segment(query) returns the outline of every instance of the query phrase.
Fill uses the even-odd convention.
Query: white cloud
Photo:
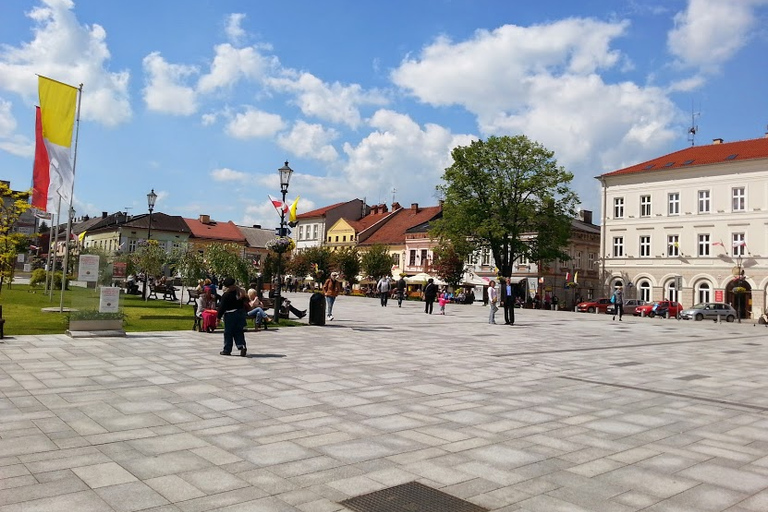
[[[234,13],[229,15],[225,31],[229,40],[236,44],[243,40],[246,35],[245,31],[241,25],[246,16],[244,13]]]
[[[1,98],[0,99],[0,137],[7,137],[13,134],[16,129],[17,125],[16,119],[14,117],[11,110],[12,103]]]
[[[42,0],[43,6],[34,8],[26,15],[34,21],[32,41],[23,43],[17,47],[6,45],[0,46],[0,88],[17,93],[31,103],[36,101],[37,81],[36,73],[76,86],[83,83],[83,95],[88,99],[82,103],[81,119],[94,120],[109,127],[128,121],[132,115],[129,99],[128,84],[130,75],[128,71],[111,72],[106,69],[111,56],[107,44],[106,31],[100,25],[94,24],[90,26],[80,24],[73,12],[74,4],[69,0]]]
[[[388,199],[392,189],[401,189],[407,185],[407,196],[423,204],[436,204],[434,187],[439,183],[445,168],[451,164],[450,150],[459,145],[467,145],[476,137],[465,134],[453,134],[446,128],[433,124],[426,124],[423,128],[407,115],[384,109],[376,112],[368,122],[375,130],[355,146],[348,143],[343,146],[349,160],[343,169],[346,185],[346,194],[367,195],[370,203]]]
[[[248,174],[243,172],[237,171],[227,168],[214,169],[210,174],[212,178],[216,181],[240,181],[245,182],[248,178]]]
[[[227,125],[226,131],[230,136],[241,139],[265,137],[270,137],[285,128],[285,123],[279,115],[265,112],[256,109],[252,107],[247,107],[245,112],[237,114]]]
[[[385,105],[387,101],[383,94],[377,91],[364,91],[359,84],[344,85],[337,82],[330,84],[324,82],[310,73],[302,73],[296,77],[293,71],[286,71],[286,77],[270,79],[269,83],[274,89],[295,93],[296,97],[295,102],[305,115],[340,124],[345,124],[353,128],[359,126],[361,119],[359,107],[363,105]]]
[[[740,0],[732,2],[724,2],[717,0],[689,0],[687,9],[674,15],[675,28],[668,33],[667,44],[669,52],[680,60],[684,65],[696,67],[711,71],[715,70],[723,63],[733,56],[748,40],[757,21],[754,10],[756,6],[768,4],[767,0]]]
[[[17,130],[17,122],[11,111],[12,107],[12,103],[0,98],[0,149],[17,156],[26,157],[32,157],[34,154],[34,141],[27,137],[13,133]]]
[[[220,88],[229,87],[235,84],[239,79],[244,78],[254,81],[261,79],[266,72],[278,65],[277,57],[267,57],[260,54],[256,47],[236,48],[226,42],[215,47],[215,56],[208,73],[202,76],[197,85],[198,91],[208,93]]]
[[[279,136],[277,141],[280,146],[298,156],[311,158],[322,161],[331,162],[338,158],[338,154],[336,150],[330,143],[338,137],[338,132],[332,129],[325,129],[322,125],[316,124],[310,124],[300,120],[295,123],[290,132]]]
[[[178,115],[190,115],[198,110],[196,90],[182,82],[198,72],[195,67],[177,64],[170,64],[156,51],[143,58],[143,65],[146,76],[146,85],[144,89],[144,99],[149,110]]]

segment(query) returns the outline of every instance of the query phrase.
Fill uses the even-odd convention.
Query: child
[[[449,300],[449,294],[447,290],[447,288],[444,288],[442,292],[439,296],[438,300],[440,308],[440,313],[441,315],[445,315],[445,306],[446,304]]]

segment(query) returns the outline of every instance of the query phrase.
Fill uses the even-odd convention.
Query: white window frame
[[[641,195],[640,198],[640,217],[650,217],[652,214],[652,210],[651,195]]]
[[[624,197],[614,197],[614,219],[620,219],[624,218]]]
[[[652,289],[651,285],[649,281],[644,279],[638,283],[639,297],[642,301],[651,302],[651,295]]]
[[[490,264],[490,251],[487,247],[481,249],[481,265],[484,266],[489,266]],[[521,256],[521,262],[523,258]]]
[[[619,236],[617,237],[613,237],[613,257],[624,257],[624,249],[623,236]]]
[[[678,297],[679,293],[675,286],[675,279],[671,279],[666,282],[665,288],[665,292],[664,296],[665,300],[668,300],[674,302],[679,302]]]
[[[319,235],[318,231],[319,229],[319,225],[317,224],[315,224],[313,230],[313,239],[316,240],[318,239],[318,235]]]
[[[696,297],[697,299],[696,303],[702,303],[711,302],[712,292],[712,288],[709,282],[705,281],[701,281],[696,284]]]
[[[639,238],[639,257],[652,257],[651,246],[651,235],[641,235]]]
[[[672,216],[680,214],[680,192],[670,192],[668,195],[668,215]]]
[[[698,250],[697,255],[700,257],[709,257],[711,254],[711,238],[710,234],[698,234]]]
[[[739,187],[732,187],[732,202],[731,206],[732,208],[732,212],[741,212],[746,211],[746,187],[743,186]]]
[[[128,250],[129,253],[133,253],[136,251],[137,245],[137,240],[133,239],[129,241]]]
[[[679,240],[679,235],[675,234],[670,234],[672,235],[667,235],[667,257],[677,257],[680,255]]]
[[[698,190],[698,213],[700,214],[711,213],[711,194],[710,190]]]
[[[732,242],[732,255],[735,257],[741,256],[742,257],[746,255],[745,232],[737,232],[732,234],[731,240]],[[739,242],[745,242],[738,246],[734,245]]]
[[[298,236],[298,240],[302,240],[304,236],[304,227],[303,225],[299,225]]]

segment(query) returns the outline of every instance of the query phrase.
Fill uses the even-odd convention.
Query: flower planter
[[[119,319],[94,319],[92,320],[70,320],[68,332],[70,336],[76,337],[78,333],[93,333],[98,336],[125,336],[125,332],[123,326],[123,320]]]

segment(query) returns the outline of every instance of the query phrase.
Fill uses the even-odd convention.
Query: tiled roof
[[[152,231],[159,231],[186,233],[190,233],[190,229],[183,218],[180,216],[173,216],[167,215],[161,212],[156,212],[152,214]],[[145,229],[149,228],[149,214],[142,215],[133,217],[124,224],[124,226]]]
[[[379,213],[370,213],[358,220],[354,221],[345,219],[345,220],[350,226],[354,228],[356,233],[360,233],[366,229],[372,226],[381,220],[385,219],[394,213],[390,211]]]
[[[275,237],[275,229],[269,229],[241,226],[237,226],[240,231],[244,236],[248,245],[249,246],[255,248],[265,248],[267,242]]]
[[[340,202],[327,206],[297,215],[297,219],[320,217],[324,216],[327,212],[331,210],[347,203],[348,202]]]
[[[677,169],[710,164],[735,162],[753,159],[768,158],[768,137],[734,142],[718,143],[702,146],[694,146],[660,157],[625,168],[601,175],[601,177],[609,177],[621,175]]]
[[[391,218],[384,225],[368,238],[360,244],[364,245],[382,244],[386,245],[404,244],[406,231],[415,226],[428,222],[441,214],[442,210],[441,206],[419,208],[418,211],[408,208],[404,208],[396,211]]]
[[[204,224],[198,219],[183,218],[191,232],[191,237],[200,238],[222,240],[237,242],[245,242],[245,237],[238,228],[232,221],[222,222],[218,222],[211,220],[209,224]]]

